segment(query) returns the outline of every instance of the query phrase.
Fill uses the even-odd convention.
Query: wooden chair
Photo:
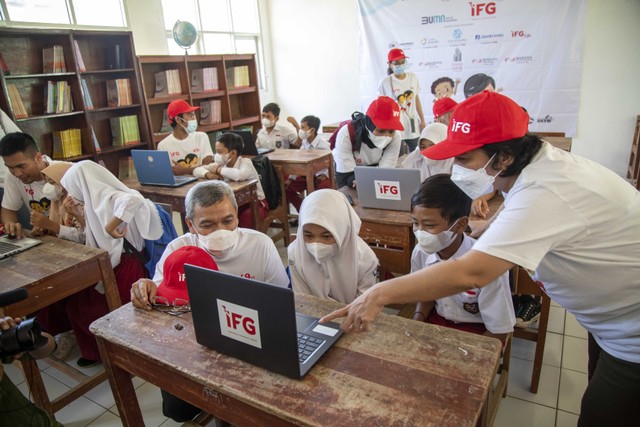
[[[290,234],[288,218],[288,205],[285,194],[284,179],[282,167],[278,165],[273,165],[277,176],[278,177],[282,195],[280,203],[276,208],[268,211],[267,216],[263,219],[258,221],[257,230],[266,234],[269,228],[277,228],[282,230],[271,237],[274,242],[284,238],[285,246],[290,245]]]

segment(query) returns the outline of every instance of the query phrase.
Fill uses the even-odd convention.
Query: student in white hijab
[[[415,150],[408,154],[402,164],[403,168],[420,169],[421,182],[430,176],[442,173],[450,174],[453,166],[453,159],[437,160],[433,160],[426,157],[421,152],[447,138],[447,126],[441,123],[433,123],[426,126],[421,133],[418,146]]]
[[[374,252],[358,235],[361,225],[361,221],[342,193],[331,189],[322,189],[310,193],[303,201],[299,215],[300,229],[299,236],[288,248],[289,266],[294,291],[334,300],[345,303],[349,303],[375,283],[378,260]]]

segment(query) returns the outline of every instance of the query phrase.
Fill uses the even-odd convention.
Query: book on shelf
[[[129,178],[137,179],[137,175],[135,169],[131,155],[126,157],[121,157],[119,160],[118,179],[122,181]]]
[[[130,80],[128,79],[116,79],[106,81],[108,107],[115,107],[131,105],[132,103]]]
[[[119,44],[117,44],[108,47],[106,52],[107,62],[107,69],[121,69],[126,68],[126,60],[125,51],[124,47]]]
[[[221,100],[208,100],[200,102],[200,123],[204,125],[215,124],[221,123]]]
[[[71,88],[68,82],[64,81],[47,81],[45,86],[44,107],[44,113],[49,114],[56,113],[56,114],[72,112],[73,110],[73,104],[71,94]]]
[[[82,154],[81,133],[81,129],[68,129],[66,130],[53,132],[53,159],[63,159],[78,156]]]
[[[93,110],[94,108],[94,104],[93,106],[92,100],[88,87],[86,80],[87,79],[81,79],[81,86],[82,92],[86,107],[87,110]]]
[[[249,67],[245,65],[246,66],[240,66],[230,67],[226,69],[227,77],[227,81],[230,88],[241,88],[250,86],[249,71]]]
[[[13,113],[16,119],[20,119],[27,118],[28,114],[21,99],[19,92],[15,84],[7,84],[9,99],[10,103],[13,110]]]
[[[163,109],[162,118],[162,122],[161,127],[159,133],[171,133],[173,132],[173,128],[172,128],[168,118],[167,111],[166,109]]]
[[[59,45],[54,45],[54,46],[43,49],[43,73],[66,73],[66,67],[64,55],[63,46]]]
[[[80,49],[77,40],[73,40],[74,51],[75,53],[77,64],[78,70],[81,72],[86,72],[86,67],[84,63]]]
[[[219,86],[218,87],[217,68],[215,67],[211,67],[207,68],[197,69],[192,70],[191,77],[191,93],[198,93],[214,91],[218,90]]]
[[[179,76],[179,72],[177,69],[167,70],[155,73],[155,89],[154,98],[169,96],[175,94],[181,94],[182,92],[181,84]]]
[[[1,68],[3,73],[7,76],[10,75],[10,71],[6,62],[3,57],[1,51],[0,53],[0,68]]]
[[[111,117],[110,121],[112,137],[112,146],[116,147],[137,144],[140,142],[140,137],[137,116],[135,115],[128,115],[130,116]]]
[[[100,152],[101,151],[101,147],[98,140],[93,127],[91,124],[90,128],[91,134],[91,138],[96,152]]]

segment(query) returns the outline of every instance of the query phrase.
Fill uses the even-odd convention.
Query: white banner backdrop
[[[495,79],[497,90],[513,99],[528,110],[531,118],[529,129],[535,132],[562,132],[569,136],[575,136],[577,126],[586,8],[586,0],[497,0],[486,3],[471,2],[466,0],[358,0],[359,32],[360,95],[362,112],[376,96],[380,80],[386,76],[388,50],[394,47],[402,48],[408,57],[408,71],[416,74],[420,82],[420,97],[427,123],[433,121],[432,106],[440,89],[453,85],[451,97],[459,102],[465,99],[463,87],[469,78],[481,72]],[[432,86],[436,81],[441,85],[432,94]]]

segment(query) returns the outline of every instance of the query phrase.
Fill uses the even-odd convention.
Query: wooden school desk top
[[[308,163],[324,157],[331,156],[331,150],[323,150],[311,149],[307,150],[291,149],[277,149],[265,155],[273,162],[305,163]]]
[[[371,333],[345,334],[302,380],[293,380],[196,344],[190,313],[177,318],[157,311],[138,310],[128,304],[93,323],[91,329],[97,337],[124,425],[144,425],[129,373],[140,377],[236,425],[373,426],[475,426],[483,408],[498,365],[501,348],[498,340],[383,314],[377,317]],[[296,311],[319,317],[342,305],[306,295],[296,295]]]

